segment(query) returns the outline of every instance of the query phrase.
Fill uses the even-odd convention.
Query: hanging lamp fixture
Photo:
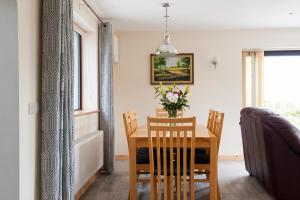
[[[171,37],[169,32],[168,31],[168,8],[170,7],[170,3],[168,2],[166,2],[161,5],[165,8],[165,13],[166,13],[164,17],[165,17],[165,31],[163,37],[163,41],[159,48],[156,51],[156,55],[166,57],[174,56],[179,53],[175,46],[171,44],[170,37]]]

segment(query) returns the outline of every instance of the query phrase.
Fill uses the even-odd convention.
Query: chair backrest
[[[129,136],[138,128],[136,116],[136,113],[132,111],[128,111],[130,112],[123,113],[123,118],[125,130],[127,140],[127,144],[129,140]]]
[[[154,118],[148,117],[148,140],[150,163],[151,187],[151,200],[156,199],[156,193],[159,200],[161,199],[161,189],[162,175],[164,178],[164,199],[172,200],[174,199],[173,186],[173,181],[175,177],[177,180],[177,188],[180,188],[181,180],[181,174],[183,177],[183,199],[187,200],[187,176],[194,177],[195,144],[195,135],[196,119],[195,117],[189,118],[178,118],[174,119],[162,118]],[[190,178],[191,184],[190,191],[191,199],[194,199],[194,178]],[[181,190],[177,190],[177,199],[181,199]],[[188,160],[191,164],[187,164]],[[169,194],[168,191],[172,191]],[[183,156],[180,155],[182,152]],[[157,182],[157,188],[156,185],[156,180]]]
[[[159,118],[168,118],[168,112],[166,111],[162,108],[156,108],[156,117]],[[183,118],[183,111],[178,111],[177,114],[177,118]]]
[[[217,146],[219,152],[220,141],[222,132],[224,117],[224,113],[222,113],[218,111],[216,111],[214,119],[213,131],[212,129],[213,134],[217,137]]]
[[[129,113],[131,122],[131,127],[133,133],[138,127],[137,121],[136,114],[134,111],[130,111]]]
[[[216,111],[211,109],[210,108],[209,112],[207,124],[207,128],[211,131],[213,131],[214,122],[216,113]]]

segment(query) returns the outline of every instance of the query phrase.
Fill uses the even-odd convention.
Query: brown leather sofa
[[[241,127],[244,153],[246,169],[249,173],[251,175],[257,178],[274,197],[281,200],[300,200],[300,131],[286,120],[278,115],[267,110],[255,108],[244,108],[241,112],[240,123]]]

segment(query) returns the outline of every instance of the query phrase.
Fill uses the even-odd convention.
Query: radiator
[[[103,163],[103,133],[102,131],[98,131],[96,132],[90,133],[83,137],[76,140],[75,143],[75,181],[75,192],[76,194],[79,190],[89,179],[91,177],[102,167]]]

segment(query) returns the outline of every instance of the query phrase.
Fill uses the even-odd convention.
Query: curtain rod
[[[82,0],[83,2],[95,16],[99,21],[100,22],[104,25],[105,25],[104,21],[99,17],[92,7],[88,4],[86,0]]]

